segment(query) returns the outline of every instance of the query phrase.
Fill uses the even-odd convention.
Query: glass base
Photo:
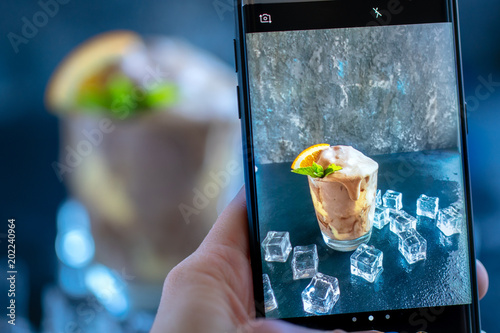
[[[352,240],[335,240],[330,238],[322,233],[323,238],[327,246],[333,249],[338,251],[347,252],[355,250],[360,245],[364,243],[368,243],[370,239],[372,234],[372,229],[367,234],[356,239]]]

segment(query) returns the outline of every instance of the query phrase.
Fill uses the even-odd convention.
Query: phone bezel
[[[254,285],[254,293],[256,317],[265,317],[263,294],[262,271],[262,260],[260,246],[260,232],[258,222],[258,217],[255,176],[255,165],[253,157],[253,142],[251,116],[250,112],[251,108],[250,104],[245,35],[245,20],[243,10],[244,0],[235,0],[236,39],[235,37],[236,66],[239,70],[238,81],[238,101],[241,118],[242,137],[243,143],[244,173],[246,188],[251,263]],[[456,0],[447,0],[450,18],[453,25],[457,68],[458,92],[460,107],[460,137],[463,166],[463,177],[468,225],[468,236],[471,285],[472,304],[463,305],[466,318],[464,319],[471,332],[480,332],[479,301],[477,287],[472,208],[467,139],[468,128],[467,121],[467,112],[464,93],[460,39],[458,4]],[[338,318],[345,315],[329,315],[293,318],[285,318],[284,320],[306,326],[319,328],[330,329],[340,327],[331,327],[326,324],[330,318]],[[392,313],[406,318],[417,310],[429,310],[433,308],[422,308],[418,309],[381,311],[385,313]],[[259,0],[253,3],[286,3],[292,1],[265,1]],[[348,317],[367,314],[362,314],[347,314]],[[305,0],[301,2],[313,2],[310,0]]]

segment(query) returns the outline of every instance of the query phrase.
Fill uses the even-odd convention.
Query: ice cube
[[[398,234],[403,231],[410,229],[416,229],[416,225],[417,219],[406,212],[401,210],[397,211],[392,210],[389,211],[390,219],[390,229],[393,233]]]
[[[383,269],[382,262],[383,264],[383,253],[379,250],[372,246],[369,246],[365,244],[361,244],[354,253],[350,256],[351,270],[351,274],[359,276],[371,283],[373,283],[379,274]]]
[[[449,248],[448,251],[454,251],[457,249],[458,249],[457,239],[453,238],[454,237],[449,237],[445,235],[441,232],[439,232],[439,241],[440,245],[444,246]]]
[[[389,209],[384,207],[377,206],[375,209],[374,220],[373,224],[376,228],[381,229],[390,222],[389,213]]]
[[[293,278],[295,280],[302,279],[311,278],[317,273],[318,269],[318,256],[316,243],[312,245],[304,246],[298,246],[294,247],[293,252],[292,264]]]
[[[270,280],[268,274],[263,274],[263,282],[264,296],[264,300],[265,312],[269,312],[277,308],[278,307],[274,292],[271,286]]]
[[[461,232],[461,228],[460,228],[462,220],[462,215],[454,206],[450,206],[450,207],[443,209],[438,212],[437,226],[445,236],[450,236]]]
[[[401,253],[410,265],[418,261],[426,259],[427,241],[414,229],[409,229],[398,234],[399,240],[398,248]]]
[[[375,200],[376,206],[382,206],[383,204],[381,190],[379,190],[381,189],[377,190],[376,194],[376,198]]]
[[[439,198],[437,197],[429,197],[424,194],[421,194],[417,201],[417,215],[420,216],[424,216],[433,219],[435,219],[438,212],[439,206]]]
[[[382,198],[383,204],[384,207],[391,208],[395,210],[400,210],[403,208],[402,201],[402,193],[391,190],[387,190],[383,196]]]
[[[269,231],[267,235],[262,244],[265,254],[265,260],[269,262],[286,262],[291,251],[292,247],[289,238],[289,232],[283,232]]]
[[[338,300],[340,295],[339,284],[337,278],[319,273],[317,273],[302,293],[302,299],[304,311],[313,314],[326,314],[330,312]]]

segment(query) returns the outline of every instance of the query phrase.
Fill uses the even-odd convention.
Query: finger
[[[249,329],[243,332],[262,333],[318,333],[322,332],[337,333],[348,333],[342,330],[326,331],[321,331],[303,327],[294,325],[283,321],[275,320],[257,320],[247,326],[252,329]],[[382,333],[378,331],[363,331],[361,332],[351,332],[354,333]]]
[[[477,279],[478,283],[478,290],[479,298],[482,299],[486,294],[488,290],[489,284],[489,279],[487,271],[482,263],[478,260],[476,260]]]
[[[236,196],[219,217],[202,244],[202,247],[225,246],[238,250],[248,256],[249,248],[247,215],[245,193],[245,187],[243,187]]]

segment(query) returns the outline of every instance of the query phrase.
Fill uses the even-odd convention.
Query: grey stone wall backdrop
[[[267,163],[292,161],[300,151],[313,144],[323,143],[351,145],[368,155],[373,155],[458,147],[458,101],[456,87],[456,69],[451,25],[443,23],[416,25],[363,28],[257,33],[247,35],[253,129],[256,163]]]

